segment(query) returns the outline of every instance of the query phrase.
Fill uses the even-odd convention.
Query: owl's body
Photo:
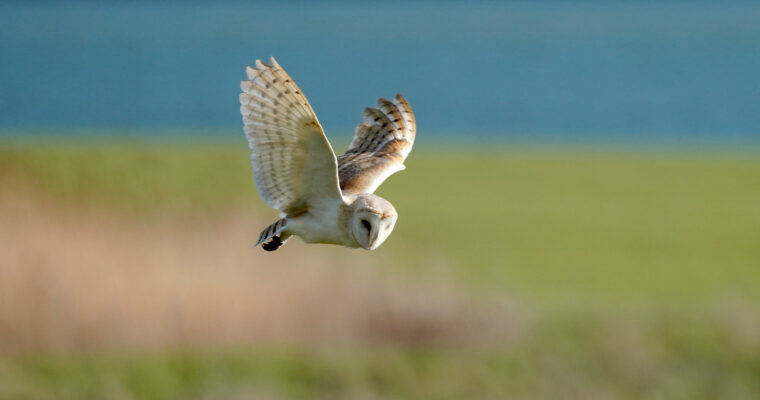
[[[356,247],[350,245],[352,239],[345,228],[347,224],[349,213],[346,205],[343,201],[330,199],[315,202],[310,208],[310,212],[303,213],[299,215],[293,216],[288,218],[288,231],[287,233],[301,237],[306,243],[338,244],[342,244],[351,247]]]
[[[267,250],[275,250],[291,236],[298,236],[308,243],[324,243],[371,250],[379,246],[391,233],[398,215],[389,202],[371,193],[389,176],[404,168],[403,163],[413,144],[416,126],[414,116],[407,102],[399,94],[391,101],[378,99],[378,108],[365,108],[364,122],[358,125],[353,140],[345,154],[337,158],[308,102],[290,77],[272,57],[270,66],[257,60],[255,69],[248,67],[247,72],[250,80],[241,82],[241,111],[249,144],[256,187],[264,200],[280,212],[281,219],[266,228],[261,234],[257,243]]]

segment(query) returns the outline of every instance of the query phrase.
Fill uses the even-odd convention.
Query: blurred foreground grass
[[[760,363],[757,333],[735,328],[747,322],[726,323],[727,316],[705,315],[694,318],[673,314],[609,318],[580,314],[548,319],[528,333],[497,346],[485,348],[430,347],[400,348],[391,347],[270,350],[227,352],[195,352],[136,355],[106,354],[32,357],[0,362],[0,393],[5,398],[43,399],[120,398],[157,399],[422,399],[495,399],[514,398],[537,399],[755,399],[760,392]],[[756,315],[746,329],[760,329],[760,319]]]
[[[414,150],[406,170],[390,178],[377,193],[391,200],[401,215],[392,237],[374,253],[291,243],[272,255],[249,247],[260,230],[276,216],[255,194],[245,147],[220,144],[177,145],[109,143],[58,146],[21,144],[0,146],[0,222],[4,233],[0,250],[0,398],[129,398],[152,399],[193,398],[410,398],[748,399],[760,397],[760,160],[754,152],[674,152],[567,150]]]

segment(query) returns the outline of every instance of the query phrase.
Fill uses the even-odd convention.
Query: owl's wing
[[[338,181],[336,157],[310,105],[295,83],[275,60],[271,57],[271,66],[256,60],[256,69],[247,66],[248,81],[242,81],[240,99],[244,130],[252,152],[251,161],[256,187],[267,204],[285,214],[293,214],[306,211],[311,201],[327,198],[342,199]]]
[[[380,97],[377,104],[377,108],[366,108],[363,113],[363,122],[357,126],[354,137],[346,153],[338,157],[338,170],[340,185],[343,193],[373,193],[380,184],[390,175],[405,168],[403,163],[411,150],[415,139],[416,127],[415,117],[408,103],[401,95],[397,93],[392,102]]]

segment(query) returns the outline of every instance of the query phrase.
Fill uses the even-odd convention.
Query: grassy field
[[[415,150],[404,171],[392,177],[377,192],[394,203],[401,216],[390,239],[374,253],[292,242],[272,255],[250,247],[260,230],[277,217],[259,198],[252,183],[245,145],[93,143],[72,145],[4,144],[0,155],[0,398],[113,398],[160,399],[187,398],[409,398],[577,398],[581,399],[758,398],[760,391],[760,160],[754,152],[509,149]]]
[[[698,154],[608,151],[466,151],[462,154],[444,150],[439,152],[416,152],[408,162],[408,170],[393,176],[377,193],[392,201],[401,214],[393,239],[376,252],[361,258],[386,260],[390,267],[404,274],[445,274],[477,289],[503,289],[532,301],[565,303],[569,297],[594,303],[663,302],[690,303],[733,295],[758,297],[760,282],[757,266],[760,261],[760,161],[755,153]],[[13,179],[71,205],[103,206],[138,215],[161,213],[185,214],[197,218],[227,210],[245,208],[261,217],[253,233],[277,216],[257,197],[247,162],[247,150],[242,146],[203,145],[176,147],[126,145],[111,146],[7,148],[0,151],[0,168],[5,180]]]

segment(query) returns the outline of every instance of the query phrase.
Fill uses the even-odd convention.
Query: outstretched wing
[[[366,108],[363,113],[363,122],[357,126],[354,137],[346,153],[338,158],[338,171],[341,190],[345,193],[373,193],[380,184],[390,175],[405,168],[403,163],[413,146],[416,130],[416,124],[414,115],[408,103],[401,95],[397,93],[392,102],[380,97],[377,104],[377,108]]]
[[[295,83],[272,57],[271,66],[256,60],[256,69],[247,66],[248,81],[242,81],[240,99],[244,129],[251,151],[251,162],[256,186],[262,198],[272,207],[286,214],[305,212],[312,200],[328,198],[341,199],[339,188],[335,155],[310,105]]]

